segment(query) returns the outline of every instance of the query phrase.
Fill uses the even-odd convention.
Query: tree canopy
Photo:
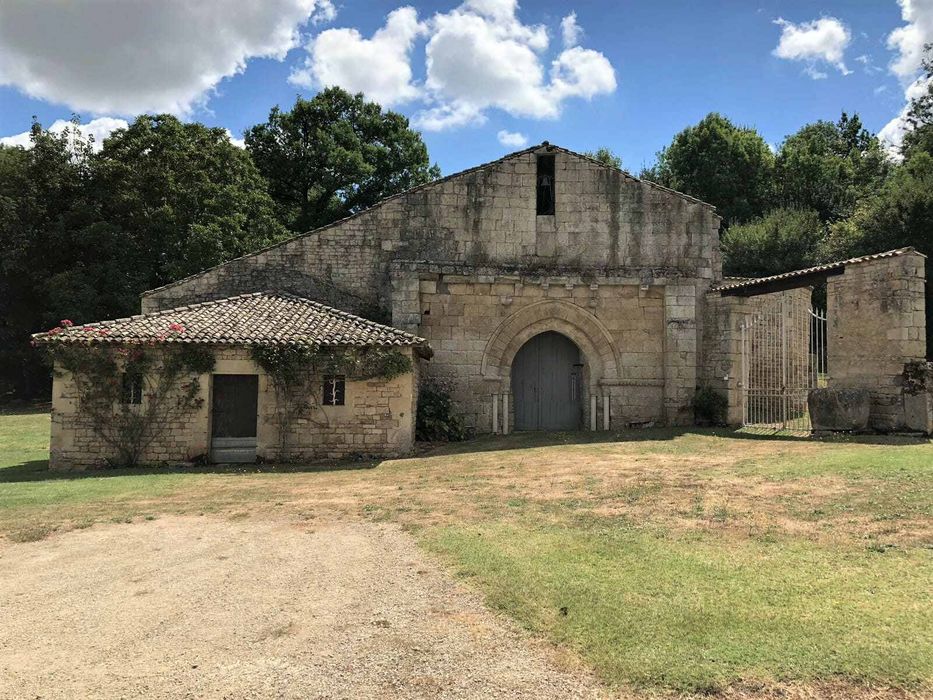
[[[623,163],[622,158],[612,150],[606,147],[601,147],[594,151],[586,151],[582,154],[605,165],[618,169],[622,169]]]
[[[732,226],[721,235],[724,274],[739,276],[767,276],[810,266],[816,263],[819,257],[821,244],[825,236],[825,227],[816,211],[808,209],[776,209],[763,216],[746,223]]]
[[[902,155],[907,158],[920,151],[933,154],[933,44],[928,44],[924,47],[925,52],[922,64],[924,75],[920,83],[920,93],[911,100],[905,116],[905,120],[908,130],[904,137],[901,149]]]
[[[366,101],[362,94],[352,95],[336,86],[322,91],[309,100],[299,97],[290,111],[272,108],[267,122],[253,126],[244,134],[247,150],[268,183],[281,222],[293,232],[303,232],[329,223],[370,206],[380,199],[439,177],[439,168],[430,164],[427,149],[419,133],[411,129],[407,118],[395,112],[383,110],[378,104]]]
[[[56,136],[33,124],[30,149],[0,147],[0,334],[0,395],[33,396],[47,381],[47,373],[28,346],[28,334],[57,325],[61,318],[82,322],[137,313],[139,293],[231,258],[284,237],[288,232],[278,223],[264,181],[246,153],[231,144],[225,130],[184,123],[169,115],[139,117],[129,128],[115,132],[95,155],[76,127]]]
[[[676,135],[671,144],[659,152],[656,166],[643,174],[647,178],[715,205],[727,226],[734,222],[743,222],[762,215],[767,209],[771,199],[774,164],[774,156],[764,139],[752,128],[735,126],[728,118],[712,112],[694,126],[688,127]]]
[[[287,232],[278,222],[265,182],[247,153],[232,144],[224,128],[210,128],[198,123],[183,123],[170,115],[140,116],[133,124],[110,137],[95,160],[92,195],[100,201],[105,223],[118,229],[120,238],[130,245],[136,257],[132,264],[143,285],[158,286],[285,238]]]
[[[884,151],[878,139],[863,127],[858,115],[849,116],[843,112],[838,122],[820,121],[806,125],[783,142],[776,157],[775,188],[775,201],[782,206],[809,208],[815,210],[823,221],[834,221],[851,214],[857,201],[882,184],[889,167]]]

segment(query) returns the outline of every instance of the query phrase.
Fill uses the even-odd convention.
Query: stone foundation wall
[[[869,424],[872,429],[886,431],[902,429],[905,425],[902,389],[905,363],[923,361],[926,354],[925,307],[925,257],[918,253],[907,253],[897,256],[868,261],[846,267],[844,274],[830,278],[827,286],[829,388],[863,388],[871,391],[872,403]]]
[[[275,415],[276,398],[269,379],[250,357],[249,350],[242,348],[217,349],[214,374],[255,374],[259,376],[257,439],[257,457],[271,461],[288,460],[336,459],[355,455],[370,456],[395,456],[407,453],[413,445],[416,404],[417,371],[391,380],[346,381],[346,406],[321,406],[322,377],[314,377],[309,383],[312,393],[308,400],[312,407],[307,417],[296,420],[288,436],[287,451],[283,454]],[[106,466],[115,452],[98,436],[81,411],[73,380],[56,372],[53,384],[50,454],[50,466],[55,469],[79,469]],[[143,456],[141,463],[163,464],[205,459],[210,449],[211,375],[199,377],[201,409],[159,425],[156,436]],[[411,355],[411,349],[402,347],[401,352]]]

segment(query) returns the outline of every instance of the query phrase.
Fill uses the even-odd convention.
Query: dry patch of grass
[[[16,447],[0,454],[0,511],[0,533],[29,539],[97,522],[128,521],[167,513],[220,515],[233,519],[287,516],[305,530],[331,520],[360,519],[401,523],[488,595],[491,603],[592,667],[614,688],[652,694],[714,692],[723,697],[919,697],[933,690],[933,628],[929,592],[933,587],[933,444],[906,440],[819,441],[757,438],[727,431],[646,430],[615,434],[517,435],[425,449],[412,458],[371,463],[168,471],[142,470],[76,475],[52,475],[39,463],[23,459],[47,440],[48,421],[36,415],[33,439],[21,434]]]

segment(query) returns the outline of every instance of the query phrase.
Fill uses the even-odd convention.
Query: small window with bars
[[[128,373],[124,372],[122,376],[121,397],[121,403],[126,404],[137,405],[141,404],[143,389],[143,380],[141,375],[136,373]]]
[[[323,388],[323,405],[328,406],[341,406],[345,404],[345,377],[342,375],[330,375],[324,377]]]

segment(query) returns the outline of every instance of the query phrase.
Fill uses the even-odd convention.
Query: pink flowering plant
[[[203,346],[177,343],[156,344],[148,342],[93,342],[94,335],[101,338],[110,334],[109,329],[84,326],[78,330],[90,333],[70,342],[63,342],[62,334],[74,324],[64,319],[60,326],[48,331],[47,338],[39,342],[58,376],[69,375],[74,384],[79,402],[78,415],[111,450],[110,465],[117,467],[137,465],[152,442],[168,425],[184,418],[202,405],[199,377],[213,370],[214,355],[211,349]],[[165,333],[172,334],[184,331],[170,328]]]

